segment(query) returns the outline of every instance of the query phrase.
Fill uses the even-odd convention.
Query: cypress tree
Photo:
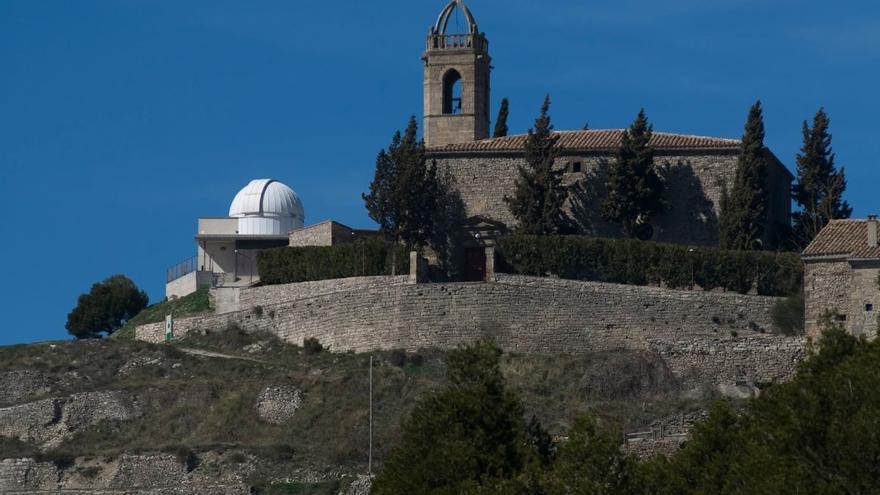
[[[726,249],[743,250],[760,249],[766,227],[768,214],[767,175],[767,157],[764,142],[765,132],[760,99],[750,109],[742,141],[733,188],[724,191],[721,201],[720,230],[720,245]]]
[[[514,197],[504,197],[513,215],[519,222],[519,231],[526,234],[540,235],[545,234],[556,234],[566,226],[566,217],[562,208],[567,193],[562,185],[562,173],[553,169],[558,150],[557,145],[559,136],[554,133],[549,114],[550,98],[548,94],[543,103],[540,115],[536,120],[534,128],[529,130],[525,146],[525,164],[518,167],[519,175],[515,183]]]
[[[422,247],[434,233],[435,221],[434,215],[438,211],[437,192],[440,188],[435,162],[428,164],[425,155],[425,147],[423,142],[416,137],[418,128],[415,117],[411,117],[407,127],[403,135],[398,131],[394,136],[387,150],[380,151],[377,158],[374,179],[370,185],[370,193],[362,195],[371,218],[378,223],[382,232],[393,237],[398,242],[403,242],[409,247]]]
[[[820,108],[813,118],[812,129],[805,120],[803,126],[803,145],[796,158],[798,182],[793,186],[792,198],[800,205],[801,210],[793,214],[794,223],[793,232],[795,245],[800,248],[805,248],[831,219],[849,218],[853,209],[841,198],[846,186],[846,182],[843,168],[835,169],[835,157],[831,145],[832,136],[828,131],[830,120],[824,109]]]
[[[606,220],[619,224],[626,235],[634,236],[640,224],[646,224],[652,215],[662,212],[667,207],[663,197],[665,186],[654,164],[654,150],[649,144],[652,134],[652,127],[642,109],[633,123],[623,134],[620,147],[615,160],[610,167],[607,183],[608,195],[602,205],[602,214]]]
[[[507,122],[509,110],[509,102],[507,97],[502,99],[493,135],[494,138],[504,137],[508,135],[508,129]]]

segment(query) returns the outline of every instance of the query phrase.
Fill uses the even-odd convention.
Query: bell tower
[[[489,44],[463,0],[452,0],[442,11],[436,23],[429,31],[426,50],[422,58],[425,64],[424,79],[424,135],[426,146],[431,147],[471,142],[489,137],[489,108],[491,60],[489,56]],[[455,34],[448,32],[451,23],[460,18],[464,21],[464,33]]]

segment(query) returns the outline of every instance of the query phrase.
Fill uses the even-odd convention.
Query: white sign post
[[[173,337],[173,318],[172,314],[167,314],[165,321],[165,341],[170,342]]]

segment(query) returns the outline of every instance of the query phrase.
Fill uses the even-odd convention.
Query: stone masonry
[[[825,313],[831,311],[840,324],[853,335],[875,338],[880,324],[880,248],[878,241],[880,223],[874,216],[866,220],[834,220],[827,225],[804,251],[805,326],[808,336],[817,337],[821,331],[820,322]]]
[[[620,348],[656,352],[666,360],[674,373],[686,383],[734,384],[738,382],[768,382],[790,378],[803,354],[804,339],[772,335],[770,312],[776,298],[735,294],[688,291],[496,274],[496,283],[404,284],[370,284],[267,305],[258,313],[244,303],[238,312],[179,320],[175,324],[175,337],[181,337],[192,331],[220,331],[233,323],[248,331],[268,331],[291,343],[301,344],[304,338],[314,337],[335,352],[381,349],[451,348],[491,334],[505,351],[527,353],[587,353]],[[152,324],[136,328],[137,339],[161,343],[165,324]],[[264,291],[297,292],[296,288],[279,286],[260,288]],[[248,300],[245,289],[241,299]]]
[[[669,204],[669,210],[652,221],[656,241],[703,245],[714,245],[718,243],[718,221],[722,191],[733,184],[738,158],[738,148],[692,151],[657,151],[654,162],[662,169],[668,188],[665,196]],[[455,186],[465,206],[467,217],[479,215],[513,226],[515,221],[504,198],[513,194],[519,166],[525,163],[521,153],[442,153],[429,150],[430,157],[435,160],[440,168],[454,178]],[[606,194],[604,186],[608,169],[613,158],[613,152],[569,153],[564,150],[556,162],[556,168],[563,173],[563,183],[571,188],[566,208],[584,233],[602,236],[620,236],[619,229],[601,218],[601,204]],[[775,245],[778,234],[778,224],[788,225],[790,210],[787,194],[771,194],[770,227],[764,242]],[[768,179],[771,191],[788,191],[790,178],[780,165],[771,167]]]

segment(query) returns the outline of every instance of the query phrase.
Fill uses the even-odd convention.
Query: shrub
[[[695,284],[705,290],[719,288],[746,294],[754,288],[761,295],[784,296],[797,292],[801,286],[802,266],[799,257],[792,253],[732,251],[709,247],[691,248],[684,246],[625,239],[596,238],[584,236],[535,236],[516,235],[501,237],[498,242],[499,264],[501,270],[509,273],[539,276],[555,275],[565,279],[583,280],[638,285],[664,285],[671,288],[685,288]]]
[[[317,354],[323,351],[323,347],[319,340],[315,338],[305,338],[303,342],[303,350],[306,355],[312,355]]]
[[[805,307],[805,300],[803,291],[800,291],[795,294],[784,299],[777,301],[772,308],[771,315],[772,321],[779,332],[785,335],[800,335],[804,333],[805,325],[804,319]]]
[[[362,276],[390,275],[394,264],[396,274],[404,274],[408,272],[409,259],[407,250],[404,246],[385,240],[373,238],[327,247],[284,247],[265,250],[259,253],[257,263],[262,283],[269,285]]]
[[[421,366],[424,362],[424,355],[417,353],[415,353],[407,356],[407,363],[413,366],[417,367]]]
[[[407,357],[405,351],[401,349],[395,349],[391,351],[388,359],[391,365],[398,367],[403,367],[406,363],[406,359]]]

